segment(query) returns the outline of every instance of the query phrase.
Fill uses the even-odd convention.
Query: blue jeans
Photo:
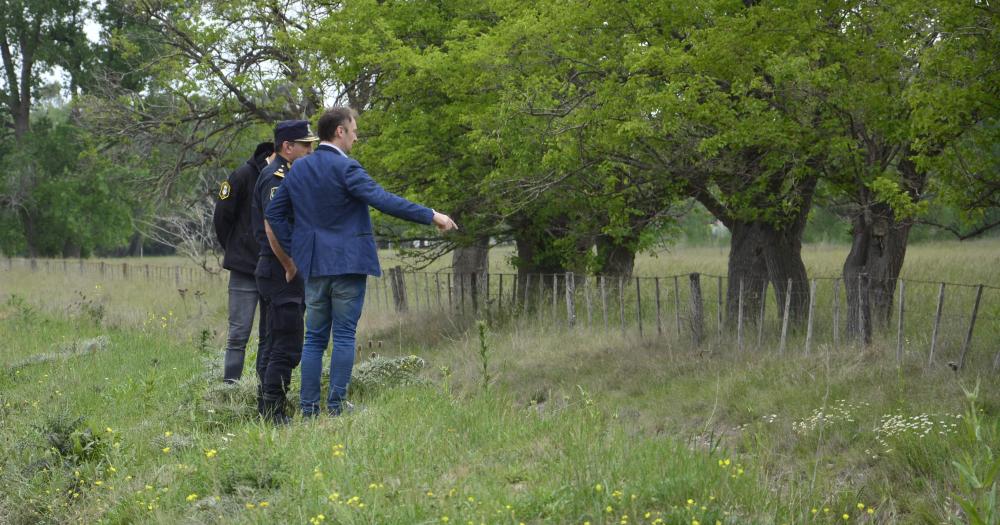
[[[330,362],[330,384],[327,399],[327,409],[334,414],[340,414],[341,404],[346,396],[355,358],[355,337],[357,324],[362,311],[366,288],[367,276],[358,274],[310,277],[305,284],[306,318],[306,329],[301,361],[300,407],[304,416],[311,416],[318,413],[321,385],[322,358],[332,332],[333,346]]]

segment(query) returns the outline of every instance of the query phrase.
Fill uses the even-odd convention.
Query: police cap
[[[286,141],[305,142],[313,142],[319,140],[312,132],[309,127],[309,122],[306,120],[288,120],[279,122],[275,127],[274,132],[274,145],[279,148],[281,144]]]

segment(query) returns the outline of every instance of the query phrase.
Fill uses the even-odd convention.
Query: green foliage
[[[38,118],[20,145],[0,160],[6,168],[0,176],[0,185],[7,193],[8,205],[5,220],[19,229],[20,236],[6,239],[6,244],[0,248],[9,253],[16,252],[19,246],[26,245],[32,255],[52,256],[57,255],[90,254],[96,249],[116,247],[123,244],[132,230],[130,199],[126,181],[130,171],[109,161],[94,148],[89,135],[82,129],[68,122],[55,122],[46,117]]]
[[[104,432],[94,430],[86,424],[83,417],[74,418],[63,414],[51,417],[40,430],[46,438],[48,447],[63,460],[75,465],[105,459],[110,447],[110,441]]]
[[[963,423],[963,427],[969,450],[965,451],[960,460],[955,460],[951,463],[960,475],[960,492],[957,496],[957,501],[962,508],[969,523],[976,525],[995,525],[1000,523],[1000,505],[998,505],[998,487],[1000,487],[1000,452],[997,448],[1000,443],[1000,421],[983,417],[978,401],[980,385],[977,379],[976,387],[971,391],[963,389],[967,398],[967,406]]]

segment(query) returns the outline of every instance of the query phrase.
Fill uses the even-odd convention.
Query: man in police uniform
[[[289,419],[285,412],[285,398],[293,369],[299,364],[303,340],[304,282],[300,276],[286,273],[282,262],[289,258],[278,244],[273,250],[266,234],[263,213],[281,184],[293,161],[310,153],[316,140],[305,120],[280,121],[275,127],[274,140],[276,155],[273,161],[262,170],[254,192],[252,209],[254,234],[259,247],[259,257],[255,272],[257,288],[261,297],[261,309],[267,311],[267,324],[256,364],[260,385],[258,392],[258,408],[262,418],[284,425]]]
[[[224,381],[235,382],[241,378],[244,365],[245,351],[253,325],[254,313],[258,303],[258,293],[254,276],[259,249],[251,228],[251,205],[253,193],[260,171],[267,165],[275,149],[271,141],[258,144],[252,157],[229,175],[220,188],[213,216],[213,220],[217,238],[224,251],[223,267],[230,271],[228,290],[228,334],[224,360]],[[265,324],[265,313],[262,308],[259,323],[259,335],[262,340]]]

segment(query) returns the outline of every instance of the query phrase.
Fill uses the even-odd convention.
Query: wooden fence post
[[[810,354],[813,334],[814,313],[816,293],[817,283],[816,279],[812,279],[810,286],[810,296],[807,325],[807,333],[805,347],[805,353],[806,355]]]
[[[591,279],[589,275],[584,275],[584,292],[586,304],[587,314],[587,322],[588,328],[593,328],[593,322],[591,292]]]
[[[500,272],[499,276],[498,287],[499,289],[497,297],[497,307],[498,315],[502,315],[503,309],[503,302],[504,286],[503,282],[504,278],[504,274]]]
[[[471,272],[469,275],[470,293],[472,305],[473,315],[476,316],[478,315],[478,292],[477,273]]]
[[[455,273],[455,279],[457,280],[458,286],[459,303],[460,313],[464,316],[466,310],[465,306],[466,292],[465,288],[466,286],[466,274]]]
[[[764,327],[766,310],[767,294],[769,283],[768,279],[764,279],[763,284],[758,321],[758,335],[756,348],[758,349],[762,346],[762,342]]]
[[[621,327],[623,334],[626,332],[625,315],[624,300],[624,277],[619,274],[618,281],[618,301],[619,305],[620,321]]]
[[[676,332],[679,339],[682,329],[681,323],[680,310],[679,283],[679,276],[673,276],[674,284],[674,292],[675,312]]]
[[[437,303],[439,310],[444,308],[443,307],[441,296],[440,277],[439,273],[435,272],[435,280],[434,278],[435,283],[436,295]]]
[[[637,300],[637,318],[639,337],[642,338],[643,336],[642,314],[641,291],[640,278],[635,276],[635,280],[637,288],[637,292],[636,296]]]
[[[839,348],[839,318],[840,314],[839,309],[839,289],[840,279],[834,279],[833,286],[833,344],[834,348]]]
[[[536,305],[536,309],[537,321],[539,326],[543,326],[544,300],[544,282],[545,278],[544,274],[540,274],[538,279],[539,283]]]
[[[964,369],[964,365],[966,360],[967,354],[971,346],[971,342],[981,298],[984,286],[980,284],[977,288],[977,292],[971,318],[968,332],[964,343],[959,365],[959,369]]]
[[[571,328],[575,326],[576,319],[574,298],[575,286],[574,276],[573,272],[567,272],[565,276],[565,295],[567,314],[567,322],[569,327]]]
[[[783,315],[782,326],[779,350],[779,354],[783,354],[786,348],[787,334],[792,287],[792,280],[790,277],[787,281],[786,290],[785,305]]]
[[[654,277],[655,295],[656,316],[657,330],[658,337],[662,337],[663,333],[661,317],[661,295],[659,277]]]
[[[945,283],[941,282],[939,289],[939,294],[932,333],[930,349],[929,353],[928,366],[933,365],[936,347],[936,342],[939,330],[939,327],[942,314],[945,291]]]
[[[454,311],[454,297],[453,299],[455,282],[454,284],[453,274],[449,273],[447,276],[448,305],[450,311]]]
[[[380,307],[384,312],[388,312],[394,309],[394,303],[391,298],[391,289],[392,271],[390,267],[384,272],[382,276],[377,279],[376,292],[378,294]]]
[[[552,324],[555,325],[558,319],[558,301],[559,297],[558,290],[559,292],[558,283],[559,285],[558,274],[553,273],[552,279],[553,277],[552,300],[552,311],[553,315]]]
[[[512,290],[510,300],[510,305],[512,312],[516,313],[518,305],[518,301],[520,281],[516,273],[512,275]]]
[[[700,274],[696,272],[689,275],[691,291],[691,323],[693,343],[694,347],[698,347],[702,344],[704,324],[702,297],[700,283]]]
[[[424,279],[424,283],[425,299],[427,309],[430,310],[432,307],[431,294],[430,290],[429,273],[423,272]]]
[[[405,312],[407,309],[407,301],[403,271],[401,266],[396,266],[390,269],[390,280],[395,308],[396,312]]]
[[[525,314],[529,311],[529,303],[530,293],[529,295],[531,280],[531,274],[527,273],[525,276],[525,283],[523,291],[523,296],[522,309]]]
[[[607,305],[606,282],[605,275],[601,275],[599,285],[600,283],[600,289],[602,305],[602,309],[605,332],[608,330],[608,309]]]

